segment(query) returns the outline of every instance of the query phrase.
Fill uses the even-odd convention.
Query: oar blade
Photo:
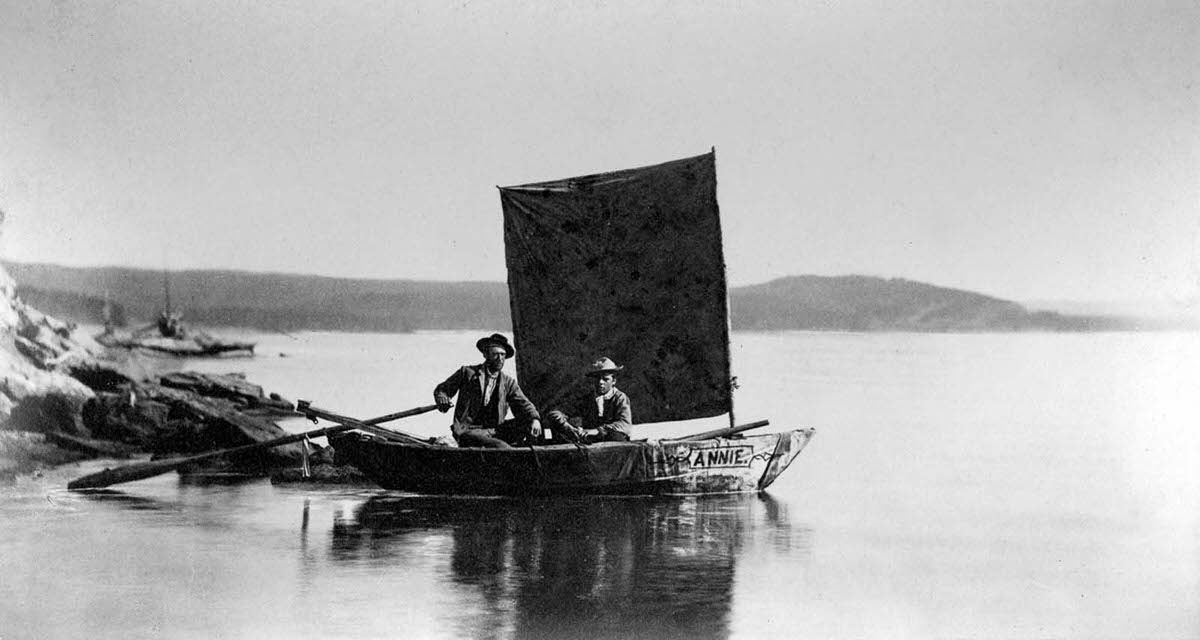
[[[94,489],[103,488],[116,484],[154,477],[173,470],[185,464],[188,460],[171,459],[132,464],[116,468],[107,468],[99,472],[80,477],[69,482],[67,486],[68,490]]]

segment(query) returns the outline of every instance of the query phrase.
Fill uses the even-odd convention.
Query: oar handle
[[[398,430],[375,426],[382,423],[427,412],[438,407],[435,405],[428,405],[367,420],[360,420],[316,407],[306,400],[298,400],[296,410],[315,423],[318,418],[349,426],[391,439],[424,444],[425,440]]]
[[[297,412],[303,414],[307,418],[315,422],[316,418],[320,418],[343,424],[357,424],[376,425],[395,420],[425,413],[437,408],[436,404],[419,407],[366,420],[358,420],[354,418],[334,413],[314,406],[307,400],[297,400]]]

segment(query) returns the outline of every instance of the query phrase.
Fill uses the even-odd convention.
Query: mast
[[[736,426],[734,393],[736,389],[736,378],[733,374],[732,357],[730,341],[732,332],[731,311],[728,282],[728,268],[722,256],[721,267],[725,285],[725,311],[726,331],[729,338],[725,342],[724,348],[729,370],[729,395],[728,402],[729,408],[728,412],[730,427]],[[712,200],[718,220],[717,230],[718,236],[718,245],[723,247],[723,232],[720,224],[719,203],[717,196],[716,159],[715,146],[711,150],[713,158],[714,176],[712,183]]]
[[[170,316],[171,312],[170,286],[169,283],[169,273],[164,270],[163,279],[164,285],[165,301],[164,316]]]

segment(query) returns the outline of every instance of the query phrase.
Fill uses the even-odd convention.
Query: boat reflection
[[[471,591],[472,613],[462,620],[464,634],[474,637],[568,637],[586,629],[586,637],[727,638],[737,558],[748,540],[761,537],[772,547],[794,541],[786,510],[766,495],[750,496],[713,496],[689,499],[636,498],[464,499],[437,497],[372,497],[349,517],[335,517],[332,538],[333,561],[398,562],[421,551],[438,534],[449,536],[449,579]]]

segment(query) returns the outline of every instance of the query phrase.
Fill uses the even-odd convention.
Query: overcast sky
[[[510,3],[475,2],[0,2],[0,206],[6,213],[0,247],[8,260],[76,265],[129,265],[156,269],[221,268],[363,277],[502,281],[505,277],[499,186],[651,164],[715,149],[728,269],[733,286],[799,274],[861,274],[908,278],[1020,300],[1196,300],[1200,295],[1200,10],[1198,3],[892,2],[638,2]]]

